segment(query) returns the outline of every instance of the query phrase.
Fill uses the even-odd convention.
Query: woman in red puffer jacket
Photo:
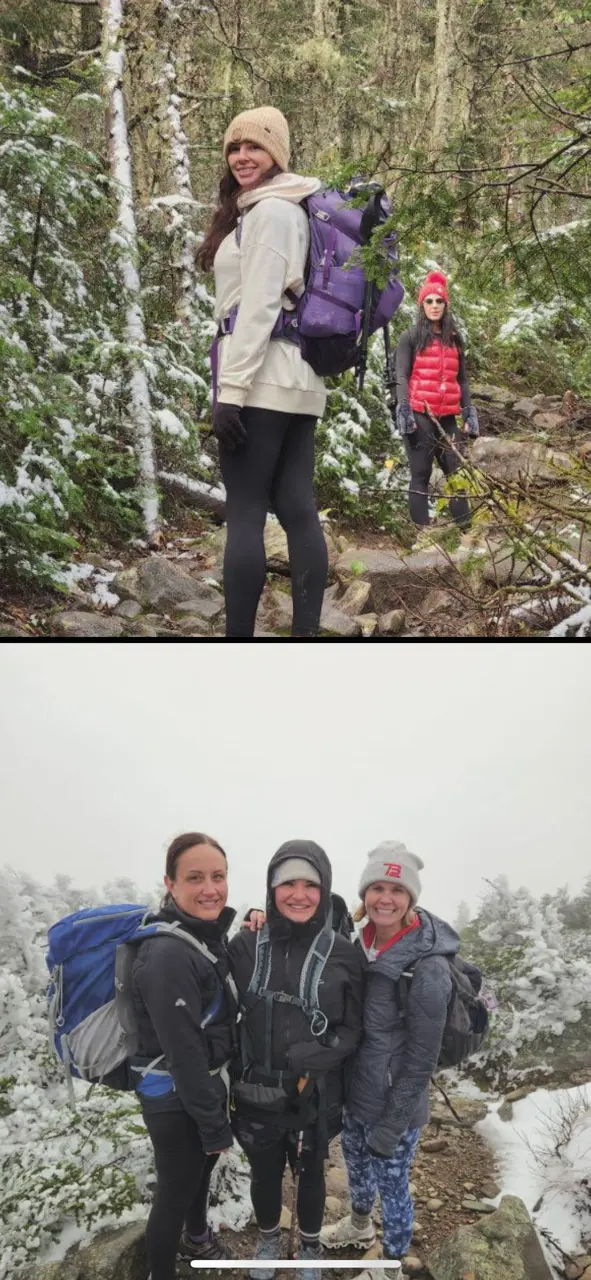
[[[468,390],[462,341],[450,311],[446,276],[439,272],[431,272],[427,276],[418,294],[419,309],[415,325],[401,336],[396,353],[396,373],[397,391],[396,424],[404,440],[411,473],[409,500],[411,518],[417,526],[429,526],[428,487],[435,459],[446,477],[460,468],[461,462],[456,450],[462,446],[455,416],[462,412],[465,432],[471,436],[479,435],[478,418]],[[450,498],[451,515],[459,525],[468,525],[470,517],[468,501],[462,494]],[[451,449],[447,440],[456,447]]]

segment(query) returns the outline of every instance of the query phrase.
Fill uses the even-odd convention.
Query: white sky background
[[[125,874],[147,891],[162,880],[166,844],[182,830],[204,830],[219,840],[229,855],[230,904],[262,903],[268,858],[286,838],[312,838],[325,848],[333,863],[333,887],[353,903],[366,852],[381,839],[401,839],[424,859],[422,905],[452,920],[462,897],[476,910],[485,877],[507,873],[514,888],[523,883],[538,895],[566,884],[576,893],[591,868],[589,793],[591,742],[591,682],[587,647],[549,643],[414,645],[153,645],[129,644],[28,646],[5,644],[0,651],[0,839],[0,861],[48,883],[59,871],[88,887]]]

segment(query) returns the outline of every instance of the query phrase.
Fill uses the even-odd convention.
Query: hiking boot
[[[196,1271],[190,1266],[191,1260],[212,1261],[229,1259],[233,1256],[219,1238],[212,1230],[208,1227],[208,1239],[202,1243],[198,1243],[188,1238],[185,1231],[182,1235],[177,1256],[177,1262],[179,1266],[179,1275],[186,1277],[195,1277]]]
[[[336,1223],[323,1229],[320,1234],[320,1242],[323,1247],[329,1249],[341,1249],[351,1246],[358,1249],[366,1250],[376,1241],[376,1231],[370,1216],[366,1225],[361,1228],[354,1226],[352,1220],[351,1215],[347,1215]]]
[[[270,1260],[279,1259],[282,1254],[282,1239],[280,1229],[273,1233],[260,1234],[255,1252],[252,1260]],[[276,1272],[272,1269],[252,1267],[248,1273],[250,1280],[273,1280]]]
[[[300,1240],[298,1255],[298,1260],[313,1261],[321,1258],[323,1253],[322,1248],[319,1242],[303,1242]],[[299,1280],[321,1280],[321,1270],[313,1267],[298,1269],[298,1274]]]

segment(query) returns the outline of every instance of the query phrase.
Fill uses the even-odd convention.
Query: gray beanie
[[[367,861],[359,883],[359,895],[363,900],[366,889],[375,882],[385,880],[401,886],[409,893],[414,907],[422,891],[418,872],[425,866],[421,858],[408,850],[404,843],[394,840],[389,840],[381,843],[368,854]]]
[[[320,886],[321,882],[320,874],[311,862],[304,858],[292,857],[281,862],[274,870],[271,881],[271,889],[290,881],[300,879],[308,880]]]

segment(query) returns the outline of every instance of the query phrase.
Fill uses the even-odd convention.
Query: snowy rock
[[[81,1247],[75,1246],[62,1261],[48,1264],[31,1263],[19,1272],[19,1280],[144,1280],[147,1273],[147,1262],[145,1250],[145,1220],[122,1228],[109,1229],[98,1232],[87,1246]]]
[[[427,1264],[433,1280],[456,1280],[460,1276],[471,1273],[480,1280],[541,1280],[552,1280],[552,1274],[546,1261],[538,1238],[523,1201],[516,1196],[504,1196],[497,1210],[474,1224],[463,1226],[446,1238],[441,1245],[428,1255]]]
[[[67,611],[55,616],[53,623],[53,630],[57,635],[72,636],[82,638],[113,639],[123,635],[123,622],[118,618],[80,611]]]
[[[514,481],[522,476],[534,482],[538,480],[558,480],[566,478],[565,474],[571,472],[574,464],[571,458],[566,454],[548,449],[539,444],[527,441],[503,440],[491,437],[474,440],[471,454],[472,462],[494,480]]]

